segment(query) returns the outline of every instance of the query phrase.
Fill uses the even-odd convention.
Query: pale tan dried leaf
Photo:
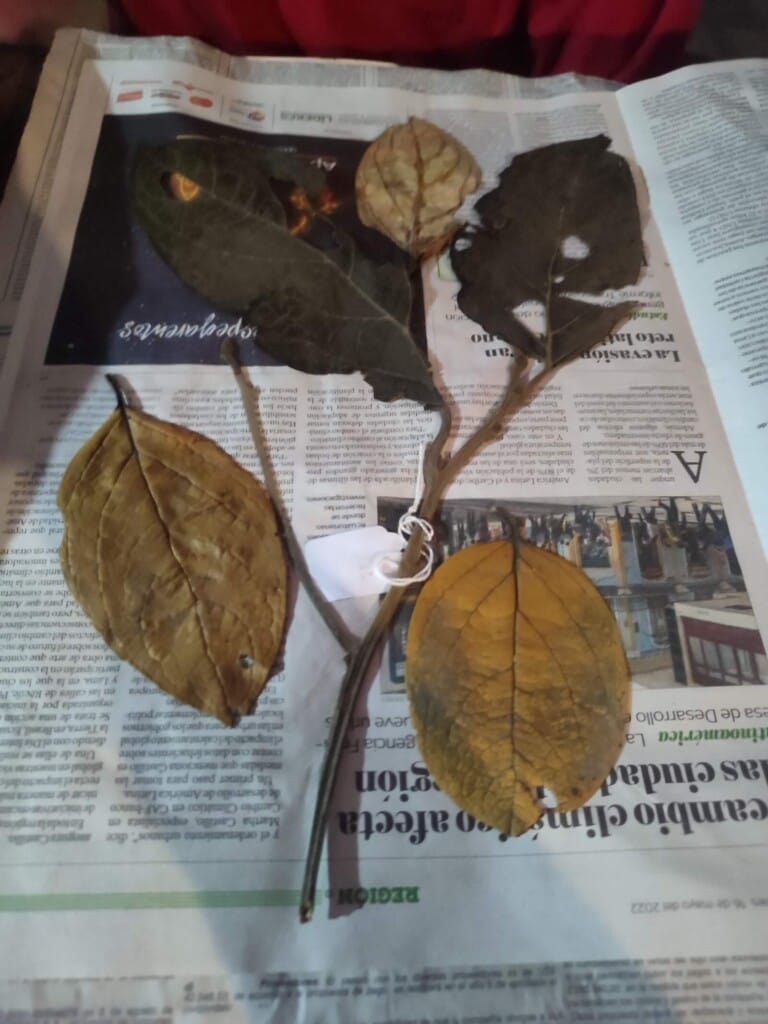
[[[131,409],[115,412],[73,458],[62,480],[57,498],[66,524],[60,552],[62,568],[71,591],[112,649],[168,693],[229,725],[250,712],[267,679],[281,643],[285,620],[286,566],[273,509],[263,486],[212,441],[197,433]]]
[[[561,813],[583,805],[598,788],[614,764],[623,745],[629,705],[629,673],[619,630],[608,606],[590,579],[573,564],[543,549],[503,541],[470,547],[449,558],[425,585],[417,601],[409,629],[406,656],[406,681],[419,743],[425,761],[439,787],[477,819],[508,834],[522,834],[544,813],[537,791],[540,786],[554,795]]]
[[[436,254],[450,239],[458,227],[454,215],[466,197],[476,190],[481,180],[480,170],[471,153],[454,137],[429,121],[413,117],[406,123],[390,127],[371,143],[363,155],[356,173],[356,191],[358,215],[363,223],[382,232],[403,249],[418,258]]]

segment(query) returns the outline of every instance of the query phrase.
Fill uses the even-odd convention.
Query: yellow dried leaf
[[[502,541],[470,547],[451,557],[426,584],[417,601],[409,629],[406,656],[406,681],[419,743],[425,761],[438,785],[468,813],[505,833],[519,835],[537,821],[543,811],[536,788],[543,787],[556,797],[558,811],[572,810],[587,801],[608,774],[622,748],[629,705],[629,672],[618,628],[605,601],[585,573],[561,557],[539,548]]]
[[[131,409],[117,410],[72,459],[59,487],[58,500],[66,526],[60,553],[63,572],[73,594],[113,650],[173,696],[230,725],[250,711],[265,684],[282,640],[285,619],[286,566],[273,509],[263,486],[212,441],[199,434]]]
[[[407,123],[390,127],[370,144],[363,155],[356,173],[356,191],[358,215],[363,223],[382,232],[403,249],[416,257],[437,254],[459,227],[453,217],[465,198],[477,189],[481,179],[480,169],[471,154],[455,137],[428,121],[413,116]]]

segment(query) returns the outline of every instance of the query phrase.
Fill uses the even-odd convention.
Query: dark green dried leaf
[[[429,367],[411,336],[406,322],[411,300],[410,284],[404,268],[374,266],[359,253],[352,242],[334,229],[333,248],[324,252],[287,231],[283,211],[269,184],[269,177],[276,177],[275,167],[262,165],[259,151],[244,144],[194,139],[142,150],[135,169],[134,192],[138,217],[161,256],[181,278],[215,306],[243,316],[257,327],[259,347],[298,370],[313,373],[345,373],[360,370],[379,400],[409,398],[435,408],[442,400],[432,381]],[[193,199],[181,202],[167,184],[174,174],[201,186]]]
[[[364,256],[348,236],[335,229],[333,243],[324,249],[325,255],[332,259],[357,287],[385,310],[395,320],[408,330],[411,310],[412,292],[407,270],[403,262],[379,264]]]
[[[452,247],[452,263],[462,286],[458,296],[459,306],[467,316],[526,354],[553,365],[569,360],[598,344],[636,307],[631,301],[608,306],[580,300],[579,294],[598,298],[608,289],[619,289],[636,281],[643,265],[642,233],[634,185],[627,161],[608,150],[611,139],[601,136],[556,144],[519,154],[501,175],[498,187],[481,198],[475,206],[482,223],[459,234]],[[534,333],[515,314],[516,308],[531,300],[543,306],[546,327],[542,334]],[[589,250],[583,258],[566,255],[563,248],[567,239],[578,239]]]

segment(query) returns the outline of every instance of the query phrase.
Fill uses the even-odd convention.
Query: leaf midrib
[[[248,209],[238,205],[217,192],[214,188],[210,189],[204,188],[205,192],[233,214],[256,225],[262,230],[272,232],[284,242],[291,246],[299,247],[299,251],[306,253],[305,259],[314,260],[331,269],[333,273],[341,279],[367,304],[380,312],[380,316],[367,318],[361,317],[352,317],[348,319],[371,319],[386,320],[396,325],[398,329],[406,338],[411,346],[416,349],[415,345],[409,331],[383,307],[357,285],[354,280],[320,250],[289,234],[284,228]],[[282,260],[300,265],[301,259],[297,257]],[[278,262],[270,258],[258,258],[265,262]]]

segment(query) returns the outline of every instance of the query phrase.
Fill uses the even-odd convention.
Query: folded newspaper
[[[537,82],[483,72],[440,73],[367,63],[232,58],[186,39],[135,40],[64,31],[51,50],[0,215],[3,455],[0,470],[0,679],[3,685],[0,794],[2,968],[0,1021],[168,1021],[377,1022],[768,1021],[768,492],[763,474],[768,452],[768,61],[701,65],[625,88],[569,76]],[[299,594],[281,673],[268,684],[255,714],[230,731],[161,693],[105,645],[68,592],[57,561],[63,527],[54,497],[69,459],[115,406],[105,372],[119,373],[149,412],[205,433],[260,476],[235,380],[218,355],[223,336],[239,339],[255,384],[284,502],[302,540],[363,526],[393,526],[413,499],[421,441],[433,436],[436,417],[411,401],[377,405],[359,375],[308,376],[257,356],[249,323],[211,308],[158,260],[131,211],[129,173],[138,146],[187,136],[248,137],[305,155],[343,187],[368,141],[411,115],[425,117],[460,139],[479,160],[486,188],[516,152],[604,132],[633,167],[643,212],[647,268],[631,295],[640,306],[621,328],[562,372],[453,486],[443,506],[437,535],[442,556],[499,534],[507,516],[520,520],[532,542],[578,559],[615,614],[632,674],[632,712],[622,756],[593,800],[571,813],[548,809],[536,827],[513,840],[477,822],[437,790],[417,749],[403,682],[405,610],[347,731],[313,924],[298,925],[297,906],[317,780],[345,659],[311,605]],[[461,313],[449,259],[423,264],[423,327],[431,359],[461,409],[464,435],[500,394],[511,350]],[[351,627],[362,629],[378,599],[371,595],[337,602]]]

